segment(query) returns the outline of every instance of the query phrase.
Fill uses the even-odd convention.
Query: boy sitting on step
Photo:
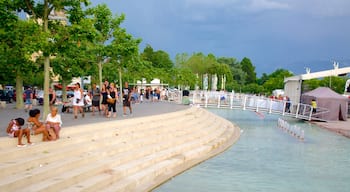
[[[22,143],[22,136],[24,135],[26,136],[28,145],[32,145],[33,144],[30,140],[30,129],[28,128],[22,128],[22,125],[23,127],[25,121],[24,120],[23,118],[15,118],[17,119],[12,119],[9,124],[7,128],[7,134],[11,137],[18,137],[18,143],[17,147],[26,147],[26,145]]]

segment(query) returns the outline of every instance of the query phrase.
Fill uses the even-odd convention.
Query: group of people
[[[24,92],[24,98],[25,106],[24,108],[26,113],[29,110],[31,110],[33,105],[37,105],[37,99],[40,105],[43,105],[43,98],[37,98],[37,91],[36,89],[32,89],[31,87],[27,87],[27,88]],[[49,105],[51,106],[55,104],[56,102],[56,93],[50,86],[49,91]]]
[[[78,113],[82,113],[82,117],[85,117],[85,112],[84,108],[91,106],[92,115],[94,116],[96,111],[100,113],[102,112],[105,116],[109,118],[113,117],[117,117],[116,105],[119,99],[119,94],[117,89],[114,83],[110,83],[106,80],[102,86],[101,90],[97,87],[96,83],[93,84],[91,89],[88,94],[84,95],[83,89],[81,88],[79,83],[76,84],[74,91],[74,95],[71,101],[71,105],[73,109],[74,118],[77,119]],[[127,107],[129,110],[129,114],[132,114],[131,99],[132,92],[129,87],[128,82],[125,82],[124,86],[121,91],[121,96],[123,99],[123,114],[127,116]],[[64,111],[66,111],[67,106],[63,106],[65,107]]]
[[[47,116],[46,120],[43,122],[40,121],[40,116],[41,114],[39,109],[31,109],[29,112],[29,117],[27,121],[27,125],[25,125],[25,120],[21,117],[16,118],[11,120],[6,130],[9,137],[18,138],[18,142],[17,147],[24,147],[26,146],[22,141],[23,136],[25,136],[27,140],[27,145],[34,145],[30,140],[31,134],[35,135],[42,134],[42,141],[50,141],[55,140],[60,138],[60,132],[62,124],[62,120],[57,108],[52,106],[51,111]]]

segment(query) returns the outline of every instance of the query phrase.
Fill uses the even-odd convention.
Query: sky
[[[256,67],[256,71],[259,77],[262,73],[270,73],[280,68],[289,70],[295,74],[305,73],[305,68],[311,68],[311,72],[333,69],[333,61],[339,62],[339,67],[350,67],[350,0],[90,0],[94,5],[103,3],[107,4],[114,14],[125,13],[126,19],[122,25],[134,37],[143,39],[139,50],[142,51],[146,45],[150,45],[154,50],[162,50],[168,53],[174,62],[176,54],[183,53],[191,54],[201,52],[205,54],[211,53],[218,57],[234,57],[240,61],[245,57],[249,58]]]

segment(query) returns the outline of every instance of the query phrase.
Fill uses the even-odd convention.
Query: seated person
[[[38,109],[34,109],[29,111],[29,117],[27,121],[29,123],[32,125],[32,130],[34,131],[34,135],[36,135],[42,133],[43,135],[43,141],[47,141],[51,140],[50,136],[48,132],[45,127],[44,123],[43,123],[39,121],[40,115],[40,110]]]
[[[7,128],[7,134],[11,137],[18,137],[18,143],[17,147],[25,147],[26,145],[22,143],[22,136],[25,135],[27,139],[27,143],[30,145],[34,144],[30,141],[30,130],[27,128],[22,128],[22,125],[23,127],[25,121],[24,120],[23,118],[15,118],[17,119],[12,119],[9,124]]]
[[[58,110],[57,107],[51,107],[51,113],[49,113],[46,119],[46,130],[48,130],[50,135],[51,135],[53,141],[54,140],[59,139],[59,134],[61,127],[62,123],[61,116],[58,114],[57,113]]]
[[[61,109],[62,113],[68,112],[66,113],[69,113],[70,109],[71,108],[73,107],[72,103],[73,97],[70,97],[67,102],[63,102],[62,111]]]
[[[91,105],[92,107],[92,101],[89,95],[87,93],[84,97],[84,105],[85,111],[90,111]]]

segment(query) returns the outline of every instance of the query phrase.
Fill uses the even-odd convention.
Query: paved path
[[[347,121],[339,121],[321,122],[312,122],[315,124],[321,127],[326,129],[340,134],[349,138],[350,138],[350,118],[348,118]]]
[[[78,119],[74,119],[72,113],[61,113],[63,124],[63,128],[70,127],[78,125],[95,123],[96,122],[110,121],[140,117],[155,115],[187,109],[189,106],[168,102],[147,102],[149,103],[136,104],[132,105],[133,109],[133,114],[130,116],[123,117],[122,107],[121,103],[117,105],[117,118],[112,118],[108,119],[102,115],[98,115],[96,112],[94,117],[91,112],[85,113],[85,119],[78,115]],[[6,128],[10,120],[14,118],[21,117],[26,120],[29,116],[28,112],[26,112],[22,109],[15,109],[15,104],[14,103],[10,104],[7,104],[6,109],[0,108],[0,120],[1,124],[0,129],[0,136],[6,136]],[[40,109],[42,112],[42,106],[33,106],[33,109],[36,108]]]

